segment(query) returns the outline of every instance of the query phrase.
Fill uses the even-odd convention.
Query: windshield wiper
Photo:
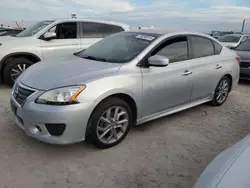
[[[84,56],[83,58],[92,60],[99,61],[107,62],[107,60],[103,58],[100,58],[92,56]]]

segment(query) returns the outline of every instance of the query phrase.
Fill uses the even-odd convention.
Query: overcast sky
[[[242,20],[246,18],[246,30],[250,31],[250,0],[7,0],[0,2],[0,22],[9,23],[13,22],[13,20],[23,20],[27,23],[31,23],[38,20],[48,19],[69,18],[71,13],[75,13],[77,17],[86,18],[110,20],[118,21],[126,23],[133,27],[144,26],[153,26],[174,30],[209,31],[214,29],[223,30],[235,30],[240,31],[241,29]]]

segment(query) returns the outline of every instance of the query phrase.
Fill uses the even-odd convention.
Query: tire
[[[96,147],[101,148],[103,149],[112,147],[118,144],[125,138],[129,131],[132,125],[132,112],[130,106],[124,101],[118,98],[112,97],[110,97],[102,102],[96,107],[91,116],[89,120],[86,132],[86,139],[89,143],[90,142],[96,146]],[[113,121],[115,117],[115,111],[117,110],[117,121]],[[111,119],[108,115],[109,113],[113,120],[109,120]],[[120,123],[124,120],[124,124]],[[101,117],[106,120],[101,120]],[[106,132],[105,136],[101,137]],[[117,122],[120,122],[119,126]],[[126,119],[127,117],[127,123],[126,121],[125,123]],[[118,107],[119,109],[118,111],[117,109]],[[110,109],[110,113],[108,112]],[[123,114],[124,112],[127,114]]]
[[[231,86],[231,82],[227,76],[223,76],[216,87],[214,94],[213,100],[212,101],[212,105],[217,106],[219,106],[223,104],[226,100],[228,96]],[[223,91],[221,90],[222,88],[223,90]],[[227,85],[222,85],[225,84]],[[218,96],[220,95],[221,97]],[[223,88],[224,86],[224,90]]]
[[[4,76],[4,83],[9,85],[13,85],[15,81],[16,78],[25,70],[35,62],[33,62],[25,58],[12,58],[8,60],[7,61],[4,70],[3,74]],[[15,70],[20,72],[20,74],[19,75],[16,71],[17,75],[13,76],[15,75],[12,76],[12,73],[16,73],[12,71]]]

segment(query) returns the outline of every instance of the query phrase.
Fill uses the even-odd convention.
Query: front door
[[[44,59],[59,58],[68,56],[73,54],[81,50],[81,41],[77,34],[77,22],[68,22],[64,23],[61,23],[55,26],[48,31],[49,32],[55,32],[57,36],[53,39],[49,40],[41,40],[41,43],[43,55]]]
[[[169,59],[170,63],[167,67],[157,67],[141,68],[143,76],[143,100],[142,104],[144,108],[143,109],[143,115],[146,116],[179,106],[186,104],[190,102],[192,90],[193,80],[193,74],[189,69],[190,63],[188,59],[189,55],[188,50],[188,46],[187,37],[177,37],[169,40],[165,42],[155,49],[150,55],[159,55],[164,56]]]

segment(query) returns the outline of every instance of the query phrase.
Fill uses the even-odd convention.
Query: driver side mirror
[[[56,33],[54,32],[46,32],[43,36],[44,39],[47,40],[51,40],[56,38]]]
[[[169,63],[169,59],[163,56],[157,55],[153,55],[155,56],[151,56],[148,60],[148,63],[150,66],[163,67],[167,66]]]

